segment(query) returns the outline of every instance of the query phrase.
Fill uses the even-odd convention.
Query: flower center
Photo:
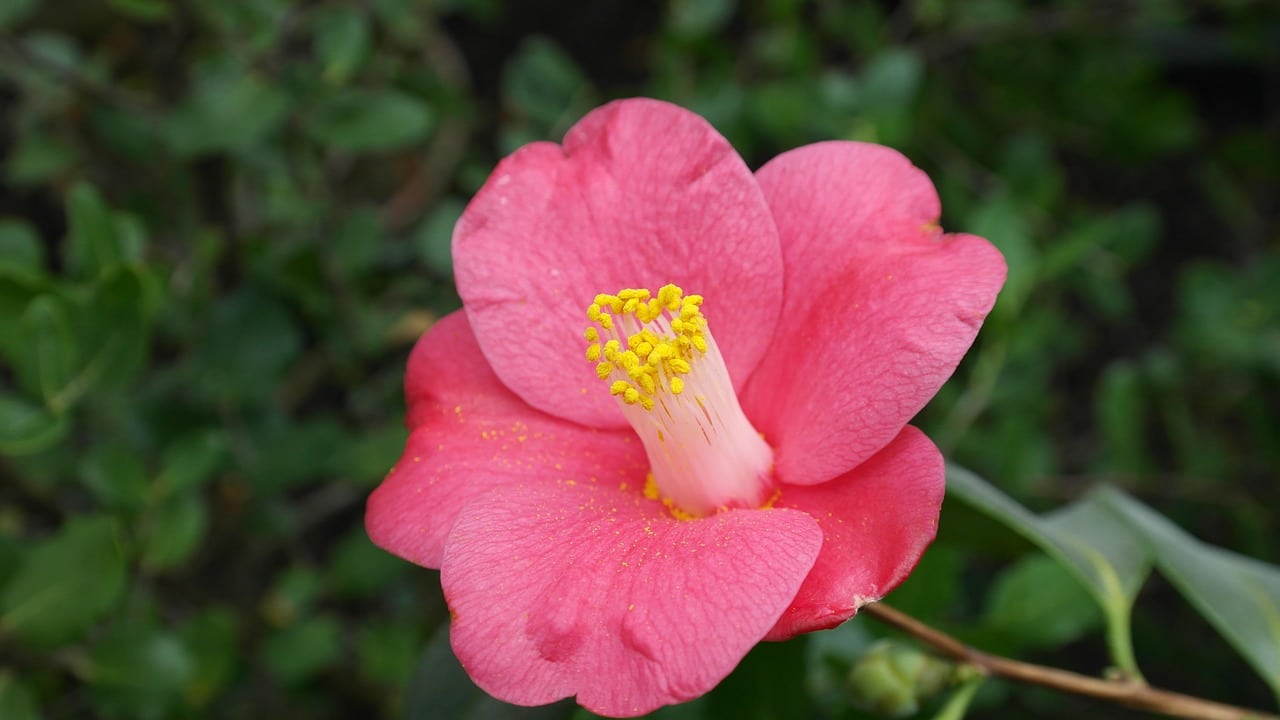
[[[596,364],[596,375],[606,383],[646,448],[656,492],[678,517],[705,516],[727,507],[758,507],[766,503],[771,488],[772,452],[741,410],[726,367],[701,310],[702,296],[684,294],[678,286],[667,284],[655,296],[647,289],[624,289],[614,295],[598,294],[587,310],[586,358]]]

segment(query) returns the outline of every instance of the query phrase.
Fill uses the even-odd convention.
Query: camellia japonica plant
[[[951,375],[992,308],[1007,273],[1004,257],[984,238],[941,230],[939,198],[926,175],[898,152],[875,144],[835,141],[799,147],[753,171],[702,117],[663,101],[634,99],[610,102],[581,119],[560,143],[530,143],[502,161],[467,207],[453,233],[453,256],[462,309],[438,321],[416,344],[405,380],[410,435],[402,457],[368,501],[366,524],[374,543],[412,562],[440,570],[455,655],[477,685],[503,702],[536,706],[569,697],[598,715],[629,717],[699,697],[718,685],[756,644],[835,627],[882,598],[908,576],[935,535],[945,488],[1008,520],[1074,570],[1109,612],[1109,637],[1122,669],[1129,669],[1127,610],[1150,556],[1109,584],[1098,579],[1114,569],[1114,553],[1081,551],[1064,524],[1050,529],[981,481],[947,468],[935,444],[908,423]],[[914,628],[909,618],[876,613],[985,674],[1002,674],[935,630]],[[1090,498],[1136,518],[1127,525],[1169,529],[1128,498],[1113,492]],[[1120,701],[1152,708],[1138,696]]]

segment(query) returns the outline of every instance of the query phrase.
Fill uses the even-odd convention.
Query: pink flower
[[[825,142],[784,153],[754,174],[704,119],[667,103],[635,98],[611,103],[582,118],[560,145],[535,142],[503,160],[466,210],[455,229],[453,251],[463,309],[437,322],[411,353],[406,380],[410,435],[404,455],[369,501],[366,527],[375,543],[417,564],[440,569],[455,653],[476,684],[503,701],[534,706],[570,696],[597,714],[632,716],[704,694],[728,674],[754,644],[838,625],[903,581],[934,537],[943,493],[943,460],[934,445],[908,422],[951,374],[991,307],[1006,272],[1002,256],[982,238],[941,233],[939,200],[927,177],[894,150],[857,142]]]

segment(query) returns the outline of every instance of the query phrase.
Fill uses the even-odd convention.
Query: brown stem
[[[860,610],[915,638],[954,660],[973,666],[984,674],[1108,701],[1129,707],[1175,717],[1203,720],[1280,720],[1280,716],[1215,702],[1178,693],[1153,688],[1143,683],[1130,680],[1107,680],[988,654],[970,647],[951,636],[882,603],[871,603]]]

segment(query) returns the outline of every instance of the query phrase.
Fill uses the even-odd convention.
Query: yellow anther
[[[609,391],[625,403],[651,409],[662,392],[677,395],[683,393],[690,379],[695,352],[706,353],[708,346],[704,332],[706,321],[699,308],[704,301],[701,295],[684,295],[681,287],[667,283],[654,294],[643,288],[625,288],[614,294],[603,293],[596,295],[587,310],[587,317],[595,324],[584,331],[588,346],[585,353],[588,360],[596,363],[596,374],[606,382],[622,373],[630,380],[612,379]],[[632,333],[618,326],[637,329]]]
[[[679,302],[682,295],[682,290],[673,284],[668,284],[660,288],[657,297],[659,303],[671,311],[675,311],[679,306]]]
[[[656,384],[652,375],[647,373],[644,373],[635,378],[643,391],[649,395],[653,395],[656,391]]]

